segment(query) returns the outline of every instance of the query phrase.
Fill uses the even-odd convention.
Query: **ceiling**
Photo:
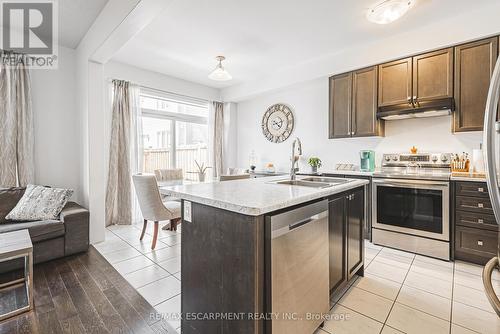
[[[224,88],[281,71],[293,71],[294,66],[313,61],[318,57],[337,53],[344,49],[414,29],[423,25],[475,9],[479,2],[467,0],[418,0],[416,5],[406,16],[389,25],[378,25],[368,22],[365,17],[367,9],[378,0],[318,0],[312,1],[286,0],[210,0],[176,0],[163,11],[144,29],[132,39],[114,56],[113,60],[213,87]],[[226,56],[225,66],[235,79],[228,82],[216,82],[208,79],[207,75],[215,67],[217,54]],[[481,4],[494,4],[499,0],[480,0]]]
[[[59,13],[58,17],[59,31],[59,44],[69,48],[76,48],[83,37],[108,1],[109,0],[59,0],[58,5]]]

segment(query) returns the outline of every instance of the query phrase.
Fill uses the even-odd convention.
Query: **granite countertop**
[[[191,201],[247,215],[257,216],[288,207],[335,194],[367,184],[368,180],[362,180],[352,179],[348,182],[341,184],[325,188],[315,188],[277,184],[272,182],[289,179],[288,177],[281,176],[277,177],[269,177],[219,182],[185,185],[181,185],[166,187],[160,187],[160,193]],[[305,177],[297,176],[298,181]]]

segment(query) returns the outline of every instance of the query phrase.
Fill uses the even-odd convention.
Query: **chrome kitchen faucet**
[[[292,180],[292,181],[296,179],[296,172],[299,170],[298,165],[298,160],[300,155],[302,155],[302,148],[300,138],[296,137],[292,144],[291,165],[290,176],[290,180]],[[295,149],[297,143],[298,154],[296,157],[295,153]],[[296,165],[297,163],[297,167],[295,167]]]

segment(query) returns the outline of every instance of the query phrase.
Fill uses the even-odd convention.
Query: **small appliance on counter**
[[[375,169],[375,152],[372,150],[364,150],[360,151],[360,171],[365,172],[373,172]]]

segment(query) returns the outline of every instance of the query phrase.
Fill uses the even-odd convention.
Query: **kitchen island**
[[[292,303],[300,298],[300,307],[311,305],[304,310],[313,314],[328,313],[330,294],[342,288],[355,273],[363,275],[363,257],[364,189],[368,181],[363,180],[331,178],[331,184],[318,182],[316,186],[302,182],[306,177],[298,177],[299,185],[279,184],[286,179],[282,176],[278,177],[162,187],[160,192],[182,199],[181,269],[181,308],[182,314],[181,329],[184,334],[241,333],[287,333],[292,325],[297,333],[313,333],[311,326],[317,327],[324,319],[300,320],[293,318],[278,321],[275,317],[276,311],[294,313],[299,310],[285,308],[288,302]],[[297,226],[296,231],[307,231],[310,225],[319,227],[293,241],[297,247],[292,247],[286,242],[272,244],[275,231],[271,232],[271,222],[274,217],[291,220],[284,228],[291,230]],[[299,219],[303,208],[323,208],[326,212],[323,216],[319,214],[307,219]],[[293,275],[299,270],[310,273],[310,277]],[[318,224],[308,224],[316,218]],[[294,295],[299,290],[306,293]],[[292,227],[296,215],[298,220]],[[282,247],[278,255],[277,246]]]

